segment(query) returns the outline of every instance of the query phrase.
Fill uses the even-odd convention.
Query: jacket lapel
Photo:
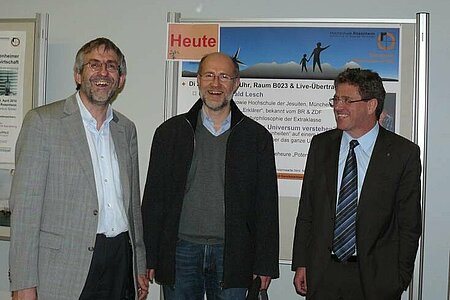
[[[374,147],[369,164],[367,169],[360,196],[358,206],[358,215],[361,208],[362,209],[368,204],[370,204],[370,197],[374,195],[379,187],[377,186],[380,182],[383,176],[383,173],[388,172],[387,170],[392,163],[391,161],[391,155],[390,151],[391,147],[391,141],[386,133],[386,130],[380,126],[379,131]]]
[[[336,129],[331,136],[330,142],[328,150],[324,149],[329,153],[325,171],[326,173],[326,180],[327,182],[326,187],[328,188],[327,195],[330,195],[330,211],[334,214],[336,209],[337,189],[338,164],[342,131]]]
[[[127,214],[130,201],[130,192],[131,190],[129,178],[132,176],[129,163],[130,159],[130,155],[128,147],[129,143],[127,141],[124,127],[119,123],[119,117],[114,113],[113,119],[110,123],[111,134],[114,144],[115,150],[117,157],[119,166],[120,174],[120,180],[122,185],[122,189],[124,205],[125,210]]]
[[[61,119],[61,123],[67,134],[69,140],[75,153],[75,158],[84,172],[90,187],[97,198],[97,193],[95,183],[95,179],[88,142],[87,140],[85,131],[75,94],[66,99],[63,115]]]

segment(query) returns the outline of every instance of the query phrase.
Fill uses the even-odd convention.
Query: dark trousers
[[[97,234],[93,256],[85,285],[79,299],[82,300],[118,300],[135,299],[132,259],[132,251],[130,242],[128,232],[124,232],[115,237],[109,238],[102,234]]]
[[[364,299],[360,277],[359,275],[358,262],[339,262],[332,260],[329,264],[328,268],[324,273],[324,275],[320,283],[317,288],[316,293],[310,297],[308,297],[308,300],[360,300]]]

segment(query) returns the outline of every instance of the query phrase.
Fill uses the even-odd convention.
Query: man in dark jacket
[[[420,186],[421,167],[419,147],[412,142],[379,126],[378,121],[383,110],[385,91],[381,77],[371,70],[347,69],[335,78],[335,95],[329,100],[335,115],[337,128],[314,136],[311,142],[307,160],[296,224],[293,252],[292,269],[295,273],[294,283],[297,293],[305,295],[307,300],[398,300],[411,281],[421,228]]]
[[[246,116],[238,109],[232,98],[240,84],[238,64],[228,56],[218,52],[206,56],[200,61],[197,80],[201,97],[187,113],[169,119],[156,130],[152,145],[150,160],[142,207],[148,271],[149,278],[163,285],[165,299],[203,299],[205,291],[209,299],[245,299],[246,291],[255,276],[261,277],[261,289],[268,289],[271,279],[279,276],[278,263],[279,241],[278,214],[278,195],[272,136],[264,127]]]

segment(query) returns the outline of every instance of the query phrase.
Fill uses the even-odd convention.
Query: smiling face
[[[377,120],[375,113],[377,105],[377,99],[372,99],[370,100],[346,104],[342,101],[337,102],[333,107],[337,126],[337,128],[347,132],[354,138],[358,138],[360,137],[372,129]],[[362,98],[359,92],[359,87],[347,83],[343,83],[336,86],[335,98],[347,98],[353,100],[358,100]]]
[[[105,51],[104,45],[89,52],[84,55],[84,66],[79,72],[75,72],[74,76],[75,80],[80,86],[80,98],[86,106],[94,105],[97,106],[107,106],[111,101],[118,90],[122,87],[125,80],[125,74],[119,75],[119,71],[108,71],[106,68],[106,63],[114,63],[118,64],[118,58],[116,53],[111,50]],[[87,62],[97,61],[102,63],[100,70],[96,71],[92,70],[92,69]]]
[[[234,78],[237,77],[235,66],[230,57],[220,53],[215,53],[207,56],[204,60],[198,73],[197,80],[200,96],[207,110],[214,112],[222,112],[220,111],[228,112],[230,107],[230,101],[232,98],[240,83],[239,78]],[[226,75],[234,79],[228,81],[223,81],[219,80],[219,75]],[[212,80],[201,77],[205,74],[211,74],[215,76]]]

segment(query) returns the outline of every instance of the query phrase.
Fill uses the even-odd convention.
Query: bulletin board
[[[0,239],[9,239],[10,212],[8,203],[14,169],[15,144],[25,115],[32,108],[45,103],[45,93],[46,73],[48,18],[48,14],[36,14],[35,18],[20,18],[0,19]]]
[[[422,209],[425,210],[427,136],[429,17],[428,13],[417,13],[415,19],[272,19],[228,20],[184,18],[178,13],[168,13],[167,24],[205,25],[218,26],[217,49],[231,56],[239,63],[241,84],[233,99],[243,112],[266,127],[273,135],[279,188],[280,238],[280,263],[290,264],[291,259],[295,219],[297,214],[303,173],[310,141],[313,135],[335,127],[334,116],[327,100],[334,95],[333,78],[348,67],[370,69],[379,73],[387,92],[384,116],[381,125],[415,142],[420,146],[423,170],[422,183]],[[200,47],[211,45],[216,41],[206,35],[186,41],[181,34],[171,38],[168,33],[165,94],[165,119],[187,111],[199,97],[196,82],[198,60],[182,58],[182,50],[173,47],[183,42],[196,44]],[[423,261],[423,236],[413,280],[421,280]],[[419,293],[420,283],[411,293]]]

